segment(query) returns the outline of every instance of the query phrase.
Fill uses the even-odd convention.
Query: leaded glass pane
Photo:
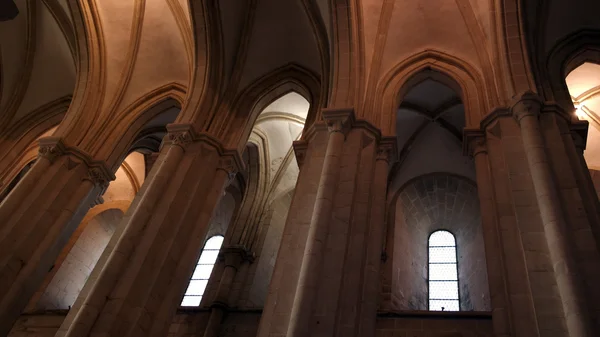
[[[450,232],[442,230],[432,233],[429,239],[429,309],[435,311],[459,311],[460,307],[459,303],[457,257],[456,252],[456,242],[454,237]]]
[[[198,263],[195,269],[183,299],[182,298],[181,306],[199,306],[203,295],[207,285],[215,263],[218,257],[219,251],[224,239],[223,236],[213,236],[207,241],[198,261]]]

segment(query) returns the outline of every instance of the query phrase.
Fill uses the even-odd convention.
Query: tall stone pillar
[[[542,104],[536,96],[526,94],[512,106],[512,111],[520,126],[523,144],[535,190],[543,224],[545,237],[549,248],[549,253],[561,300],[569,336],[590,337],[594,336],[589,315],[589,308],[586,302],[582,276],[576,263],[572,245],[573,241],[569,239],[569,230],[548,156],[546,146],[539,121]]]
[[[345,137],[345,133],[352,122],[353,116],[344,112],[330,111],[326,116],[329,137],[315,203],[309,228],[297,285],[295,299],[293,303],[287,337],[310,336],[309,322],[320,279],[320,269],[325,248],[325,243],[330,223],[334,197],[336,190],[336,185],[340,170],[340,163]]]
[[[123,220],[123,231],[119,237],[114,236],[101,258],[106,260],[104,268],[94,270],[87,283],[56,335],[60,337],[110,336],[115,337],[132,337],[136,336],[161,337],[165,336],[188,283],[201,250],[214,209],[233,173],[242,165],[237,150],[224,150],[218,141],[205,134],[197,134],[189,124],[175,124],[168,127],[169,132],[148,183],[143,185],[144,193],[139,193]]]
[[[485,252],[490,296],[491,300],[493,325],[495,336],[500,337],[516,336],[513,326],[512,320],[520,318],[512,316],[506,281],[506,268],[503,253],[501,249],[501,238],[497,212],[497,205],[495,199],[494,186],[490,171],[488,153],[485,138],[485,133],[478,130],[466,130],[464,134],[464,142],[466,152],[474,158],[475,164],[478,194],[480,203],[482,232],[484,239]]]
[[[211,312],[203,337],[217,337],[221,322],[231,303],[230,302],[233,282],[243,261],[251,261],[254,257],[243,247],[235,246],[221,248],[220,257],[224,263],[224,268],[217,288],[217,292],[211,308]]]
[[[49,137],[40,140],[40,157],[31,169],[0,206],[0,289],[0,335],[6,335],[31,297],[38,288],[60,252],[91,206],[102,201],[101,195],[115,175],[101,162],[95,161],[87,154],[66,145],[59,138]]]
[[[370,207],[369,221],[367,254],[365,262],[364,277],[362,293],[363,301],[363,305],[361,306],[359,331],[358,336],[363,337],[371,337],[375,335],[378,306],[380,303],[380,272],[382,260],[386,213],[388,181],[391,164],[397,155],[397,142],[395,137],[385,137],[380,142],[377,152],[372,188],[372,199]]]
[[[372,334],[370,320],[361,326],[361,321],[376,317],[378,275],[366,275],[379,268],[380,263],[383,219],[385,192],[388,165],[381,152],[377,162],[378,149],[384,147],[378,130],[365,121],[354,120],[352,110],[324,110],[323,114],[324,122],[315,123],[305,134],[305,140],[295,143],[294,147],[301,166],[294,196],[291,204],[258,333],[258,337],[293,336],[299,337],[330,336],[358,336],[361,330],[367,335]]]

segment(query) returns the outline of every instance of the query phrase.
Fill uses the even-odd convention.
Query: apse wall
[[[391,296],[392,308],[399,310],[428,310],[428,238],[431,233],[441,229],[450,231],[456,238],[457,251],[460,307],[461,311],[486,311],[490,309],[488,284],[483,239],[481,229],[479,204],[476,186],[466,178],[446,173],[434,173],[412,179],[401,189],[393,206],[392,214],[393,222],[392,235],[388,239],[388,252],[392,252],[391,261],[386,261],[392,265]]]

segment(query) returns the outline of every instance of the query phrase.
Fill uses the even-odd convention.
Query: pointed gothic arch
[[[424,70],[433,70],[441,73],[452,79],[459,85],[462,98],[465,108],[466,126],[477,126],[487,111],[491,111],[491,107],[495,106],[498,102],[498,98],[494,93],[496,89],[487,87],[481,76],[475,68],[466,62],[447,54],[433,50],[427,50],[408,59],[395,67],[385,75],[378,86],[375,96],[375,106],[371,108],[372,114],[368,118],[382,129],[382,135],[395,135],[395,125],[394,121],[397,108],[402,98],[402,91],[413,77]]]

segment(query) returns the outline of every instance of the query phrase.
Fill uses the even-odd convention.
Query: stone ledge
[[[453,312],[414,310],[403,310],[401,311],[378,311],[377,316],[379,318],[399,318],[403,317],[418,318],[435,318],[458,319],[492,319],[492,312],[488,311],[451,311]]]

